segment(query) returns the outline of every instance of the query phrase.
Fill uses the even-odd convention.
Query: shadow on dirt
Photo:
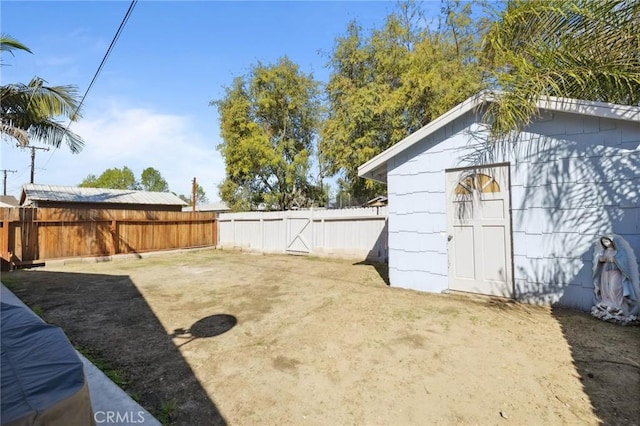
[[[383,280],[387,286],[390,286],[389,275],[389,268],[387,263],[374,261],[370,260],[364,260],[364,261],[353,263],[354,266],[363,265],[368,266],[372,266],[380,276]]]
[[[161,415],[168,404],[176,407],[167,420],[174,424],[204,424],[225,425],[226,421],[196,377],[176,346],[141,294],[128,276],[24,270],[3,274],[3,279],[11,283],[10,289],[29,306],[43,313],[43,320],[62,328],[75,347],[80,347],[108,363],[110,368],[116,371],[125,383],[124,389],[147,409],[157,416]],[[206,317],[193,324],[190,330],[190,339],[212,337],[227,332],[238,322],[232,315],[219,314]]]
[[[638,404],[638,393],[640,389],[640,327],[617,325],[598,320],[586,313],[554,307],[551,312],[560,325],[573,357],[574,364],[582,382],[584,391],[591,401],[594,412],[605,425],[624,424],[636,424],[640,416],[640,404]]]
[[[237,324],[237,320],[235,316],[226,314],[216,314],[200,319],[188,329],[180,328],[174,330],[170,337],[175,338],[185,338],[189,340],[177,346],[179,347],[183,346],[192,341],[197,339],[214,337],[225,333],[231,329]]]

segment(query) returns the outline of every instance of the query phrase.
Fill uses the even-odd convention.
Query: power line
[[[13,172],[18,173],[11,179],[15,181],[19,181],[29,170],[30,166],[30,163],[24,164],[24,162],[22,166],[18,166],[15,164],[11,164],[18,169],[15,171],[7,170],[7,172]],[[14,143],[14,141],[9,139],[3,132],[0,137],[1,142]],[[14,184],[9,186],[6,188],[12,191],[22,188],[22,184]],[[2,155],[2,150],[4,145],[0,146],[0,159]],[[3,192],[7,192],[3,188]],[[3,187],[6,185],[3,182]],[[4,172],[2,169],[0,172]],[[6,179],[6,175],[5,177],[2,179]]]
[[[28,146],[30,145],[24,147],[27,148],[31,149],[31,168],[30,183],[32,184],[34,183],[35,163],[36,150],[50,151],[49,150],[49,148],[38,147],[34,146]]]
[[[16,170],[2,169],[0,172],[3,172],[3,195],[6,196],[6,192],[7,184],[6,186],[7,180],[7,173],[17,173],[17,171]]]
[[[138,1],[139,0],[132,0],[127,11],[120,24],[103,58],[81,100],[69,121],[65,129],[65,133],[68,131],[73,120],[71,119],[78,113],[88,94],[101,72],[112,51],[129,19],[130,16]],[[44,166],[46,167],[48,163],[56,152],[54,149],[49,157]]]
[[[19,171],[19,174],[15,176],[15,179],[17,179],[21,178],[24,174],[28,172],[29,170],[30,165],[28,164],[18,168],[23,171]]]
[[[96,80],[109,57],[113,48],[117,42],[123,29],[127,22],[138,0],[132,0],[132,1],[122,21],[103,58],[87,89],[73,115],[74,116],[77,114],[85,99]],[[67,129],[67,131],[72,121],[70,120]]]
[[[20,177],[21,177],[26,173],[29,171],[29,165],[24,165],[24,170],[14,177],[14,180],[19,181]],[[9,191],[18,191],[22,189],[23,185],[22,183],[19,184],[9,185],[8,188]]]

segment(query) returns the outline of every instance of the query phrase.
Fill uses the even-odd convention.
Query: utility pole
[[[196,177],[194,177],[192,183],[192,210],[195,214],[196,208],[196,189],[197,185],[196,181]]]
[[[4,170],[0,170],[4,174],[3,179],[3,195],[6,196],[6,189],[7,177],[7,173],[14,173],[18,172],[14,170],[2,169]]]
[[[35,160],[35,156],[36,150],[50,151],[49,150],[49,148],[30,146],[29,147],[28,145],[23,148],[30,148],[31,150],[31,170],[30,183],[34,184],[34,178]]]

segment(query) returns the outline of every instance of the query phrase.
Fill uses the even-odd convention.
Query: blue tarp
[[[27,307],[2,301],[0,305],[1,391],[1,425],[14,424],[38,424],[42,422],[50,424],[63,424],[65,418],[83,419],[82,424],[93,423],[82,363],[68,340],[60,328],[45,323]]]

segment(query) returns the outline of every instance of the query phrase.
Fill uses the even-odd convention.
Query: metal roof
[[[70,186],[65,186],[34,184],[24,184],[21,198],[21,205],[28,205],[35,201],[79,203],[135,204],[158,205],[178,205],[183,206],[187,204],[174,194],[166,192],[153,192],[130,190],[124,190],[97,188],[85,188]]]
[[[4,195],[6,196],[0,196],[0,206],[3,207],[14,207],[19,205],[19,203],[17,199],[13,196],[9,195]]]
[[[221,201],[217,202],[205,204],[196,204],[196,211],[206,212],[207,211],[225,212],[230,210],[226,203]],[[188,207],[183,207],[182,211],[192,211],[192,206],[186,206]]]

